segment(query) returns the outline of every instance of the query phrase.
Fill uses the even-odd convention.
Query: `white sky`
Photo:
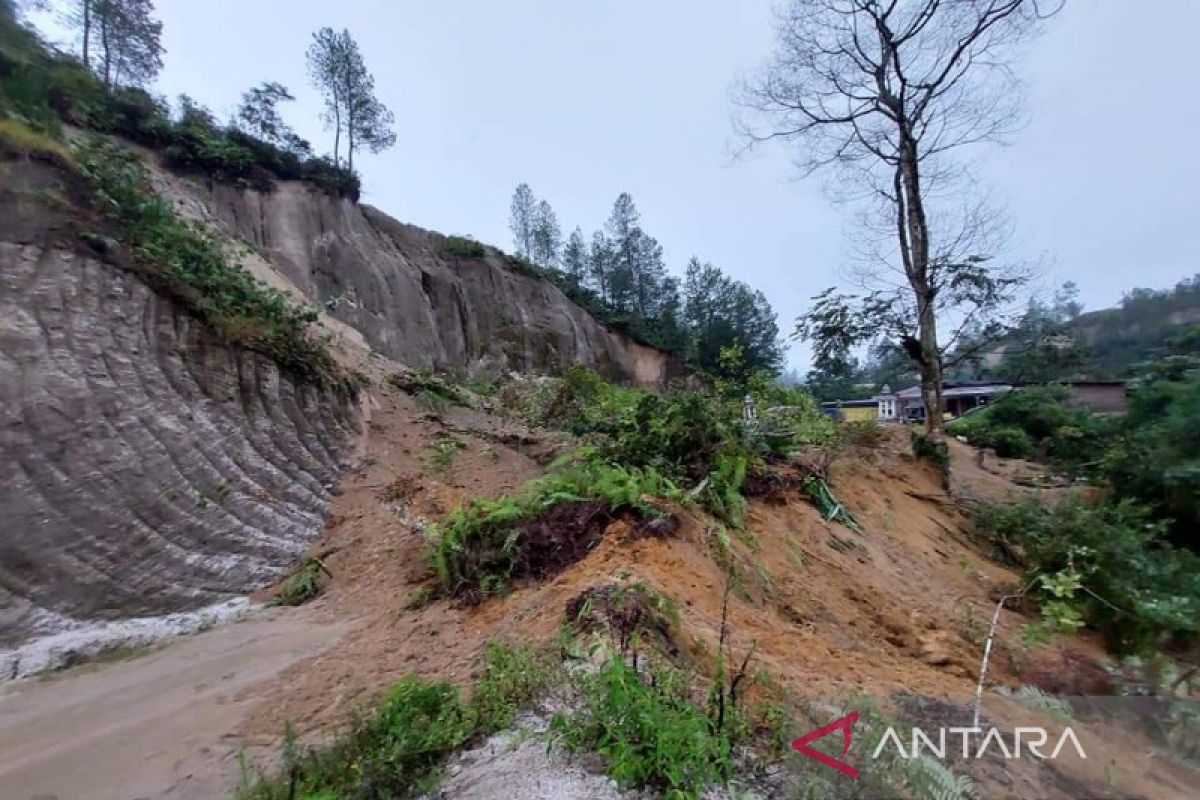
[[[312,31],[324,25],[348,28],[359,41],[380,95],[398,117],[399,142],[392,151],[355,160],[365,175],[365,200],[404,221],[448,233],[469,234],[511,250],[507,221],[511,190],[522,180],[553,205],[566,234],[579,223],[587,234],[602,223],[619,191],[633,194],[647,230],[661,241],[673,272],[693,253],[767,293],[787,334],[812,294],[839,281],[848,253],[843,229],[851,214],[825,199],[818,180],[798,182],[786,151],[777,148],[735,163],[727,156],[732,139],[730,91],[735,78],[758,65],[771,49],[770,0],[612,0],[588,4],[549,0],[431,0],[314,2],[310,0],[157,0],[167,52],[157,91],[172,97],[184,91],[223,115],[232,110],[243,90],[266,79],[283,82],[300,98],[283,113],[320,151],[333,145],[318,119],[319,99],[307,82],[304,54]],[[1088,309],[1112,305],[1132,286],[1163,288],[1200,270],[1189,230],[1200,222],[1200,167],[1191,142],[1200,113],[1191,97],[1200,78],[1194,55],[1200,0],[1072,0],[1019,66],[1029,83],[1030,124],[1010,147],[991,151],[983,167],[995,196],[1007,204],[1017,224],[1016,255],[1049,255],[1053,262],[1047,284],[1075,279]],[[807,349],[793,345],[792,364],[807,370]]]

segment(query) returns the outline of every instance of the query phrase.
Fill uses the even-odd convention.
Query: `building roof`
[[[875,397],[870,399],[826,401],[821,403],[822,408],[842,408],[865,407],[875,406],[878,403]]]
[[[993,381],[947,381],[942,384],[942,394],[944,398],[952,397],[983,396],[1008,392],[1014,388],[1012,384]],[[915,399],[921,397],[921,389],[918,384],[901,390],[891,395],[881,395],[880,397],[894,397],[898,399]]]

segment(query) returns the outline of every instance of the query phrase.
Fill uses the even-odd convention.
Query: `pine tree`
[[[611,261],[608,271],[608,301],[617,313],[627,313],[634,307],[637,281],[635,274],[639,260],[642,234],[639,226],[640,215],[629,193],[621,193],[616,200],[606,226],[607,237],[611,245]]]
[[[589,265],[592,283],[602,302],[609,308],[613,308],[612,295],[612,278],[614,255],[612,244],[602,231],[597,230],[593,233],[589,256]]]
[[[557,217],[549,203],[541,199],[536,208],[533,235],[533,247],[532,260],[539,265],[547,267],[558,267],[562,246],[562,237]]]
[[[569,279],[578,287],[583,287],[587,285],[589,276],[589,262],[587,246],[581,229],[577,226],[569,237],[563,253],[563,269]]]
[[[84,63],[96,70],[107,87],[122,85],[143,86],[153,81],[162,67],[163,48],[161,44],[162,24],[153,17],[155,4],[150,0],[81,0],[77,9],[67,17],[68,23],[80,28],[82,36],[82,56]],[[93,64],[92,50],[98,50],[98,63]]]
[[[274,82],[264,82],[258,86],[246,91],[236,112],[235,121],[238,127],[247,134],[301,156],[308,156],[311,150],[310,145],[295,133],[279,114],[278,105],[282,102],[294,101],[294,96],[281,84]]]
[[[326,26],[315,33],[307,54],[309,72],[314,84],[322,93],[325,102],[324,121],[335,130],[334,155],[335,164],[340,164],[340,145],[344,133],[347,141],[347,168],[353,172],[354,151],[361,145],[371,152],[378,152],[394,145],[396,138],[393,128],[395,115],[375,96],[374,78],[367,69],[357,44],[347,29],[337,32]]]
[[[534,239],[537,221],[537,201],[528,183],[522,183],[517,186],[511,201],[509,226],[514,238],[514,247],[517,255],[522,258],[532,260],[535,247]]]

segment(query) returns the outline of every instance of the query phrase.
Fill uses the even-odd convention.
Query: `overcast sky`
[[[772,46],[770,0],[608,0],[584,4],[552,0],[324,0],[157,0],[167,53],[157,90],[172,97],[184,91],[223,115],[233,109],[243,89],[264,80],[281,81],[299,97],[284,112],[297,130],[323,151],[333,143],[318,121],[319,99],[308,84],[304,54],[312,32],[320,26],[347,27],[358,40],[382,98],[397,114],[399,142],[392,151],[355,160],[365,175],[365,200],[404,221],[448,233],[469,234],[511,250],[507,206],[516,183],[526,181],[554,206],[566,235],[577,223],[588,233],[602,223],[619,191],[632,193],[647,230],[661,241],[675,273],[693,253],[767,293],[786,334],[812,294],[838,281],[848,256],[845,233],[848,211],[827,201],[818,181],[798,182],[787,152],[777,148],[734,163],[729,157],[732,83],[763,60]],[[1200,0],[1072,0],[1018,67],[1029,83],[1030,124],[1011,146],[989,154],[984,175],[1017,222],[1017,253],[1053,259],[1048,282],[1077,281],[1088,309],[1112,305],[1132,286],[1162,288],[1200,270],[1192,235],[1200,220],[1200,167],[1192,139],[1197,126],[1195,32],[1200,29]],[[807,370],[807,349],[793,346],[792,364]]]

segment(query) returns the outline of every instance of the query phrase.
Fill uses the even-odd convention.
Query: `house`
[[[986,405],[995,399],[1011,391],[1014,387],[1009,383],[982,381],[944,381],[942,387],[942,412],[952,416],[960,416],[972,409]],[[894,393],[896,409],[894,419],[909,421],[922,421],[926,417],[919,384]]]
[[[843,421],[923,421],[926,415],[919,385],[915,385],[892,393],[885,385],[881,394],[868,399],[825,402],[821,404],[824,412]],[[973,409],[987,405],[1002,396],[1025,385],[991,381],[944,381],[942,392],[943,413],[954,417],[961,416]],[[1125,411],[1128,405],[1125,381],[1063,381],[1070,393],[1066,401],[1068,405],[1085,408],[1097,413],[1117,413]]]
[[[834,418],[846,422],[857,422],[874,421],[878,418],[877,401],[874,397],[870,399],[829,401],[821,403],[822,412]]]
[[[836,401],[822,403],[822,408],[826,413],[846,421],[863,421],[867,420],[886,421],[920,421],[924,419],[924,407],[919,386],[914,386],[892,393],[885,385],[881,394],[869,399]],[[943,412],[957,417],[973,408],[985,405],[1014,388],[1011,384],[996,382],[951,382],[943,383]]]
[[[1071,380],[1058,382],[1069,390],[1065,403],[1069,406],[1084,408],[1095,413],[1124,413],[1128,408],[1127,380]]]

